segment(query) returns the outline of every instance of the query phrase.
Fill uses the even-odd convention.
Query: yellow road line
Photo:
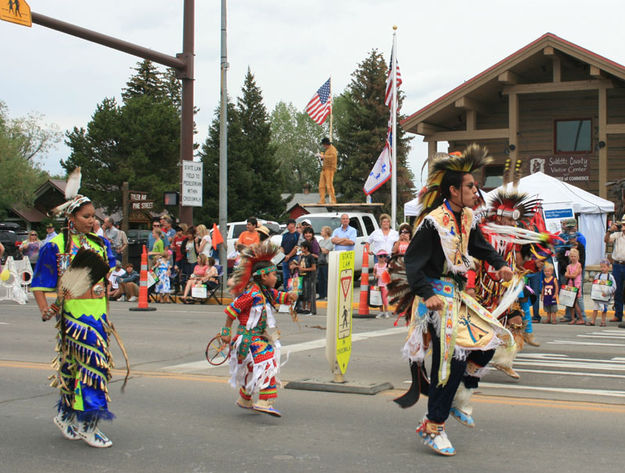
[[[601,403],[555,400],[532,398],[493,396],[481,394],[473,396],[474,402],[483,404],[521,406],[544,408],[555,408],[565,410],[571,410],[593,412],[625,414],[625,406]],[[228,378],[222,377],[198,374],[185,374],[151,371],[131,370],[131,377],[139,377],[208,383],[228,384]],[[15,361],[7,360],[0,360],[0,368],[8,368],[29,369],[47,371],[53,371],[49,363]],[[382,393],[387,396],[397,397],[405,391],[391,390]],[[124,378],[125,370],[114,369],[113,374],[117,377]],[[289,381],[282,380],[285,384]]]

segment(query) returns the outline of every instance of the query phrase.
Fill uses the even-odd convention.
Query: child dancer
[[[384,250],[380,250],[377,254],[378,262],[374,264],[373,272],[374,278],[377,278],[377,285],[380,289],[383,304],[382,309],[382,313],[377,317],[386,318],[390,317],[390,313],[388,311],[388,293],[387,284],[390,278],[388,272],[388,264],[389,254]]]
[[[225,325],[221,331],[221,342],[231,344],[230,367],[230,384],[239,390],[239,397],[236,404],[243,409],[250,409],[281,418],[280,412],[272,405],[276,399],[279,368],[280,348],[274,314],[274,304],[289,304],[297,298],[296,294],[278,291],[274,288],[277,281],[277,267],[271,261],[279,249],[268,241],[261,243],[246,247],[241,252],[241,261],[229,283],[232,292],[237,298],[224,310],[227,315]],[[236,335],[232,337],[231,330],[234,320],[239,320]],[[253,401],[254,395],[258,395],[258,402]]]
[[[585,325],[579,304],[579,299],[581,294],[582,276],[582,267],[579,261],[579,251],[573,247],[569,252],[569,260],[570,264],[567,266],[565,276],[568,280],[568,285],[576,287],[578,289],[577,294],[573,308],[573,312],[571,322],[568,323],[571,325]],[[577,321],[575,320],[575,316],[577,316]]]
[[[598,311],[601,310],[601,316],[602,320],[600,326],[605,328],[606,322],[607,310],[610,300],[604,300],[607,298],[611,298],[615,292],[616,288],[616,282],[609,270],[609,261],[604,259],[600,261],[600,272],[595,275],[594,280],[605,281],[611,282],[611,284],[606,284],[602,289],[603,300],[593,300],[594,304],[594,308],[592,316],[592,322],[587,322],[587,325],[594,326],[597,318]]]
[[[541,293],[541,299],[543,304],[543,308],[547,317],[545,323],[557,324],[558,298],[559,286],[557,278],[554,275],[554,266],[550,263],[545,263],[544,270],[544,276],[542,285],[543,289]]]

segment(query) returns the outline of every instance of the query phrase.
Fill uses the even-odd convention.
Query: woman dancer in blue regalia
[[[32,283],[32,290],[44,321],[56,316],[58,333],[57,338],[57,356],[52,364],[56,371],[51,386],[60,388],[60,398],[57,405],[58,414],[53,420],[60,429],[64,437],[70,440],[84,440],[89,446],[103,448],[109,447],[113,444],[97,427],[99,420],[110,420],[114,417],[107,407],[109,399],[107,385],[111,377],[112,360],[109,348],[109,337],[110,329],[107,312],[106,284],[103,279],[94,282],[83,294],[71,295],[58,290],[61,278],[81,248],[96,253],[110,267],[114,267],[115,259],[108,241],[91,232],[95,215],[95,209],[89,198],[77,194],[81,175],[77,169],[68,180],[66,195],[72,198],[54,211],[66,214],[66,228],[42,248],[35,270]],[[45,293],[57,291],[57,301],[49,306]]]

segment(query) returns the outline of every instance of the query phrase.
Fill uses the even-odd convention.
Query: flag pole
[[[332,144],[333,140],[333,103],[332,88],[331,75],[330,77],[330,94],[329,98],[331,101],[330,113],[329,134],[329,139]]]
[[[392,63],[392,132],[391,149],[392,153],[391,162],[391,199],[392,203],[391,212],[391,224],[393,229],[396,229],[397,209],[397,182],[396,159],[396,135],[397,99],[397,53],[396,34],[397,26],[395,25],[393,29]]]

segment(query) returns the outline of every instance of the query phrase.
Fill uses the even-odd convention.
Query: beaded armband
[[[231,328],[229,327],[223,327],[221,330],[221,334],[219,334],[223,337],[227,337],[231,335]]]

